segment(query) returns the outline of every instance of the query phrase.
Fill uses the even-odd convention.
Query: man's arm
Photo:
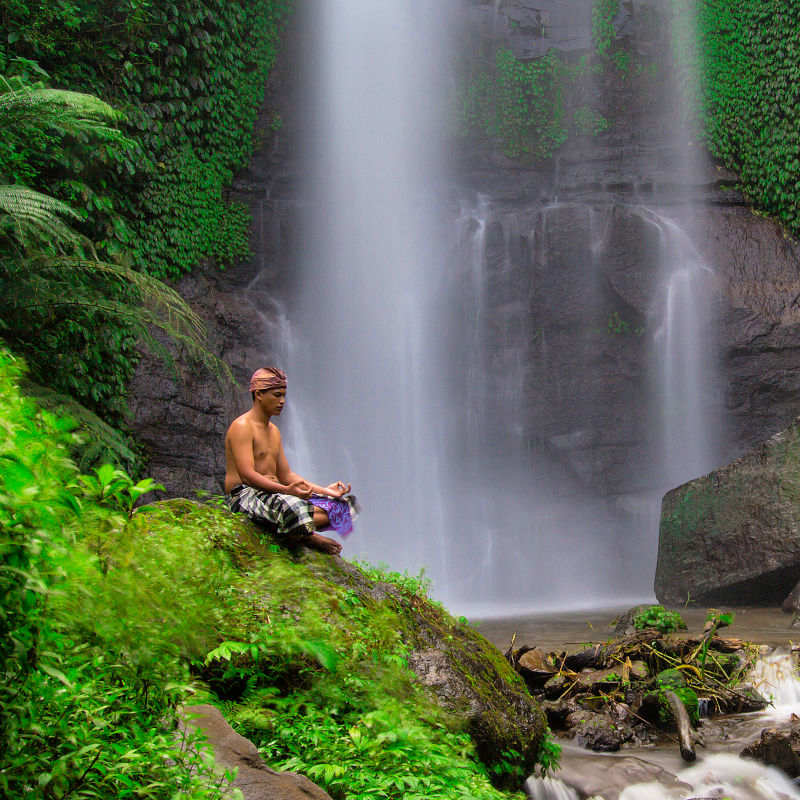
[[[247,425],[234,423],[228,431],[228,441],[237,471],[242,481],[252,487],[275,493],[292,494],[301,497],[307,497],[312,491],[296,481],[290,481],[285,484],[274,480],[256,470],[253,449],[254,442],[252,433]],[[280,481],[280,471],[278,475]]]

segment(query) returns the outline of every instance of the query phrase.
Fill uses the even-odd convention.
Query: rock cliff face
[[[463,286],[470,249],[480,235],[484,289],[479,348],[487,386],[499,387],[505,419],[498,422],[498,441],[513,436],[567,476],[558,490],[611,497],[659,488],[653,460],[655,434],[648,369],[654,331],[653,300],[661,244],[652,211],[686,220],[687,232],[715,278],[713,316],[723,367],[722,386],[711,402],[723,424],[720,464],[786,426],[800,411],[800,251],[772,221],[753,215],[738,192],[726,189],[736,178],[709,164],[686,175],[662,109],[670,105],[669,92],[657,74],[668,70],[668,43],[658,2],[633,2],[616,19],[618,39],[631,54],[649,58],[659,69],[639,74],[614,72],[585,86],[583,100],[613,123],[596,138],[570,137],[555,159],[531,167],[507,159],[497,141],[453,141],[451,148],[451,182],[441,190],[448,202],[454,234],[449,269],[454,301],[442,314],[458,317],[470,301]],[[283,303],[292,293],[301,196],[296,151],[305,131],[289,56],[275,79],[270,103],[277,105],[286,124],[237,180],[233,191],[253,209],[253,260],[223,274],[194,275],[180,286],[209,323],[211,349],[227,360],[243,386],[252,368],[273,360],[284,333]],[[179,386],[150,361],[143,362],[132,387],[132,425],[151,453],[150,471],[174,496],[199,488],[220,491],[223,468],[222,437],[231,418],[250,406],[246,390],[221,389],[186,366],[187,382]],[[591,2],[459,0],[458,40],[468,52],[490,54],[503,45],[524,59],[556,47],[571,62],[591,49]],[[452,342],[455,384],[471,356],[474,340]],[[302,18],[290,35],[289,55],[304,58]]]
[[[690,599],[698,604],[779,605],[796,585],[800,564],[800,424],[800,418],[789,427],[731,463],[669,492],[663,499],[655,590],[660,602],[676,605]]]

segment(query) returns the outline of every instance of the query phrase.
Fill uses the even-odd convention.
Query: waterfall
[[[441,458],[448,425],[443,386],[443,341],[437,318],[442,245],[438,185],[442,155],[438,142],[438,80],[444,73],[446,31],[442,22],[447,3],[436,0],[317,0],[305,8],[313,40],[306,87],[311,132],[304,153],[303,218],[300,231],[299,276],[288,306],[295,349],[286,355],[292,423],[287,434],[287,454],[294,469],[315,481],[349,480],[364,509],[356,534],[348,541],[348,553],[416,572],[424,564],[440,585],[448,584],[445,539],[452,535],[442,484]]]
[[[673,220],[645,208],[641,215],[658,229],[660,236],[660,280],[652,311],[654,321],[652,390],[656,427],[659,433],[654,481],[669,489],[707,472],[717,466],[722,456],[720,370],[713,302],[716,285],[713,272],[702,260],[684,229]]]
[[[671,37],[674,53],[683,52],[682,63],[672,70],[671,101],[665,111],[665,124],[674,145],[667,185],[677,177],[682,193],[665,209],[643,211],[643,216],[659,229],[661,245],[658,288],[651,312],[656,331],[653,341],[651,386],[659,440],[655,449],[654,481],[668,489],[710,471],[724,459],[721,386],[717,328],[713,305],[716,287],[712,265],[704,263],[688,233],[697,209],[694,187],[702,182],[708,168],[707,155],[696,145],[699,133],[697,88],[696,13],[693,0],[685,0],[672,8]]]

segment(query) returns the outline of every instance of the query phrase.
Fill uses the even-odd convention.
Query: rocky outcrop
[[[739,755],[759,761],[765,765],[778,767],[782,770],[791,778],[797,778],[800,774],[800,727],[796,723],[796,717],[788,730],[781,730],[774,728],[769,728],[762,730],[760,738],[743,749]]]
[[[544,713],[501,653],[463,620],[455,620],[439,605],[431,602],[421,593],[408,593],[395,584],[369,578],[360,568],[337,557],[301,548],[292,554],[277,545],[270,536],[242,515],[184,499],[172,499],[142,507],[137,513],[142,520],[149,514],[167,514],[179,521],[186,519],[208,532],[209,540],[228,554],[236,568],[248,573],[265,560],[302,572],[303,590],[313,596],[328,597],[341,589],[347,605],[363,608],[365,614],[389,614],[409,653],[403,657],[421,685],[444,710],[447,723],[470,734],[480,759],[490,768],[508,760],[511,752],[520,770],[509,773],[497,768],[496,782],[510,787],[519,782],[517,775],[533,773],[546,725]],[[348,619],[328,612],[328,624],[334,628],[350,626]],[[299,613],[289,592],[281,606],[286,613]],[[276,581],[269,592],[280,593],[280,584]]]
[[[789,427],[731,463],[667,493],[662,502],[658,562],[655,581],[656,596],[664,603],[681,604],[688,599],[699,604],[758,605],[780,605],[796,584],[800,574],[800,424],[800,418]]]
[[[331,800],[330,795],[303,775],[292,772],[278,772],[269,767],[260,756],[254,744],[233,730],[217,707],[207,705],[186,706],[182,710],[182,726],[185,732],[191,727],[202,734],[214,754],[216,765],[226,771],[235,771],[235,776],[230,782],[231,786],[240,790],[244,800]]]

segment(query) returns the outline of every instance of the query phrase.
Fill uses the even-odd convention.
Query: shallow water
[[[517,634],[515,648],[525,644],[538,647],[546,652],[563,650],[574,652],[607,639],[613,636],[608,624],[631,606],[594,609],[561,612],[533,613],[510,617],[482,618],[478,615],[469,617],[471,625],[503,652],[508,649],[513,635]],[[731,626],[721,631],[720,635],[777,647],[790,647],[792,642],[800,642],[800,628],[791,628],[792,616],[774,608],[738,608],[733,610],[734,620]],[[688,635],[700,635],[708,609],[678,608],[679,612],[686,623]]]
[[[766,655],[754,673],[755,683],[765,697],[774,696],[775,707],[759,713],[718,717],[702,721],[698,729],[707,741],[706,747],[698,746],[698,762],[692,767],[681,761],[677,745],[664,744],[653,748],[635,747],[611,754],[593,753],[563,740],[562,770],[549,781],[530,780],[527,786],[529,796],[535,800],[574,800],[579,796],[560,781],[559,776],[611,800],[683,800],[690,797],[727,798],[732,800],[787,800],[800,797],[800,792],[778,771],[737,757],[744,746],[757,739],[764,728],[787,725],[790,715],[800,713],[800,686],[786,657]],[[502,651],[507,649],[516,633],[515,648],[525,644],[534,645],[546,651],[573,652],[612,637],[609,623],[628,609],[624,607],[523,615],[472,620],[471,624]],[[787,649],[800,637],[800,630],[791,628],[792,617],[777,609],[741,608],[735,610],[734,623],[722,632],[724,636]],[[697,635],[703,628],[707,609],[676,609],[687,622],[687,635]],[[660,768],[660,783],[654,783],[653,767]]]

